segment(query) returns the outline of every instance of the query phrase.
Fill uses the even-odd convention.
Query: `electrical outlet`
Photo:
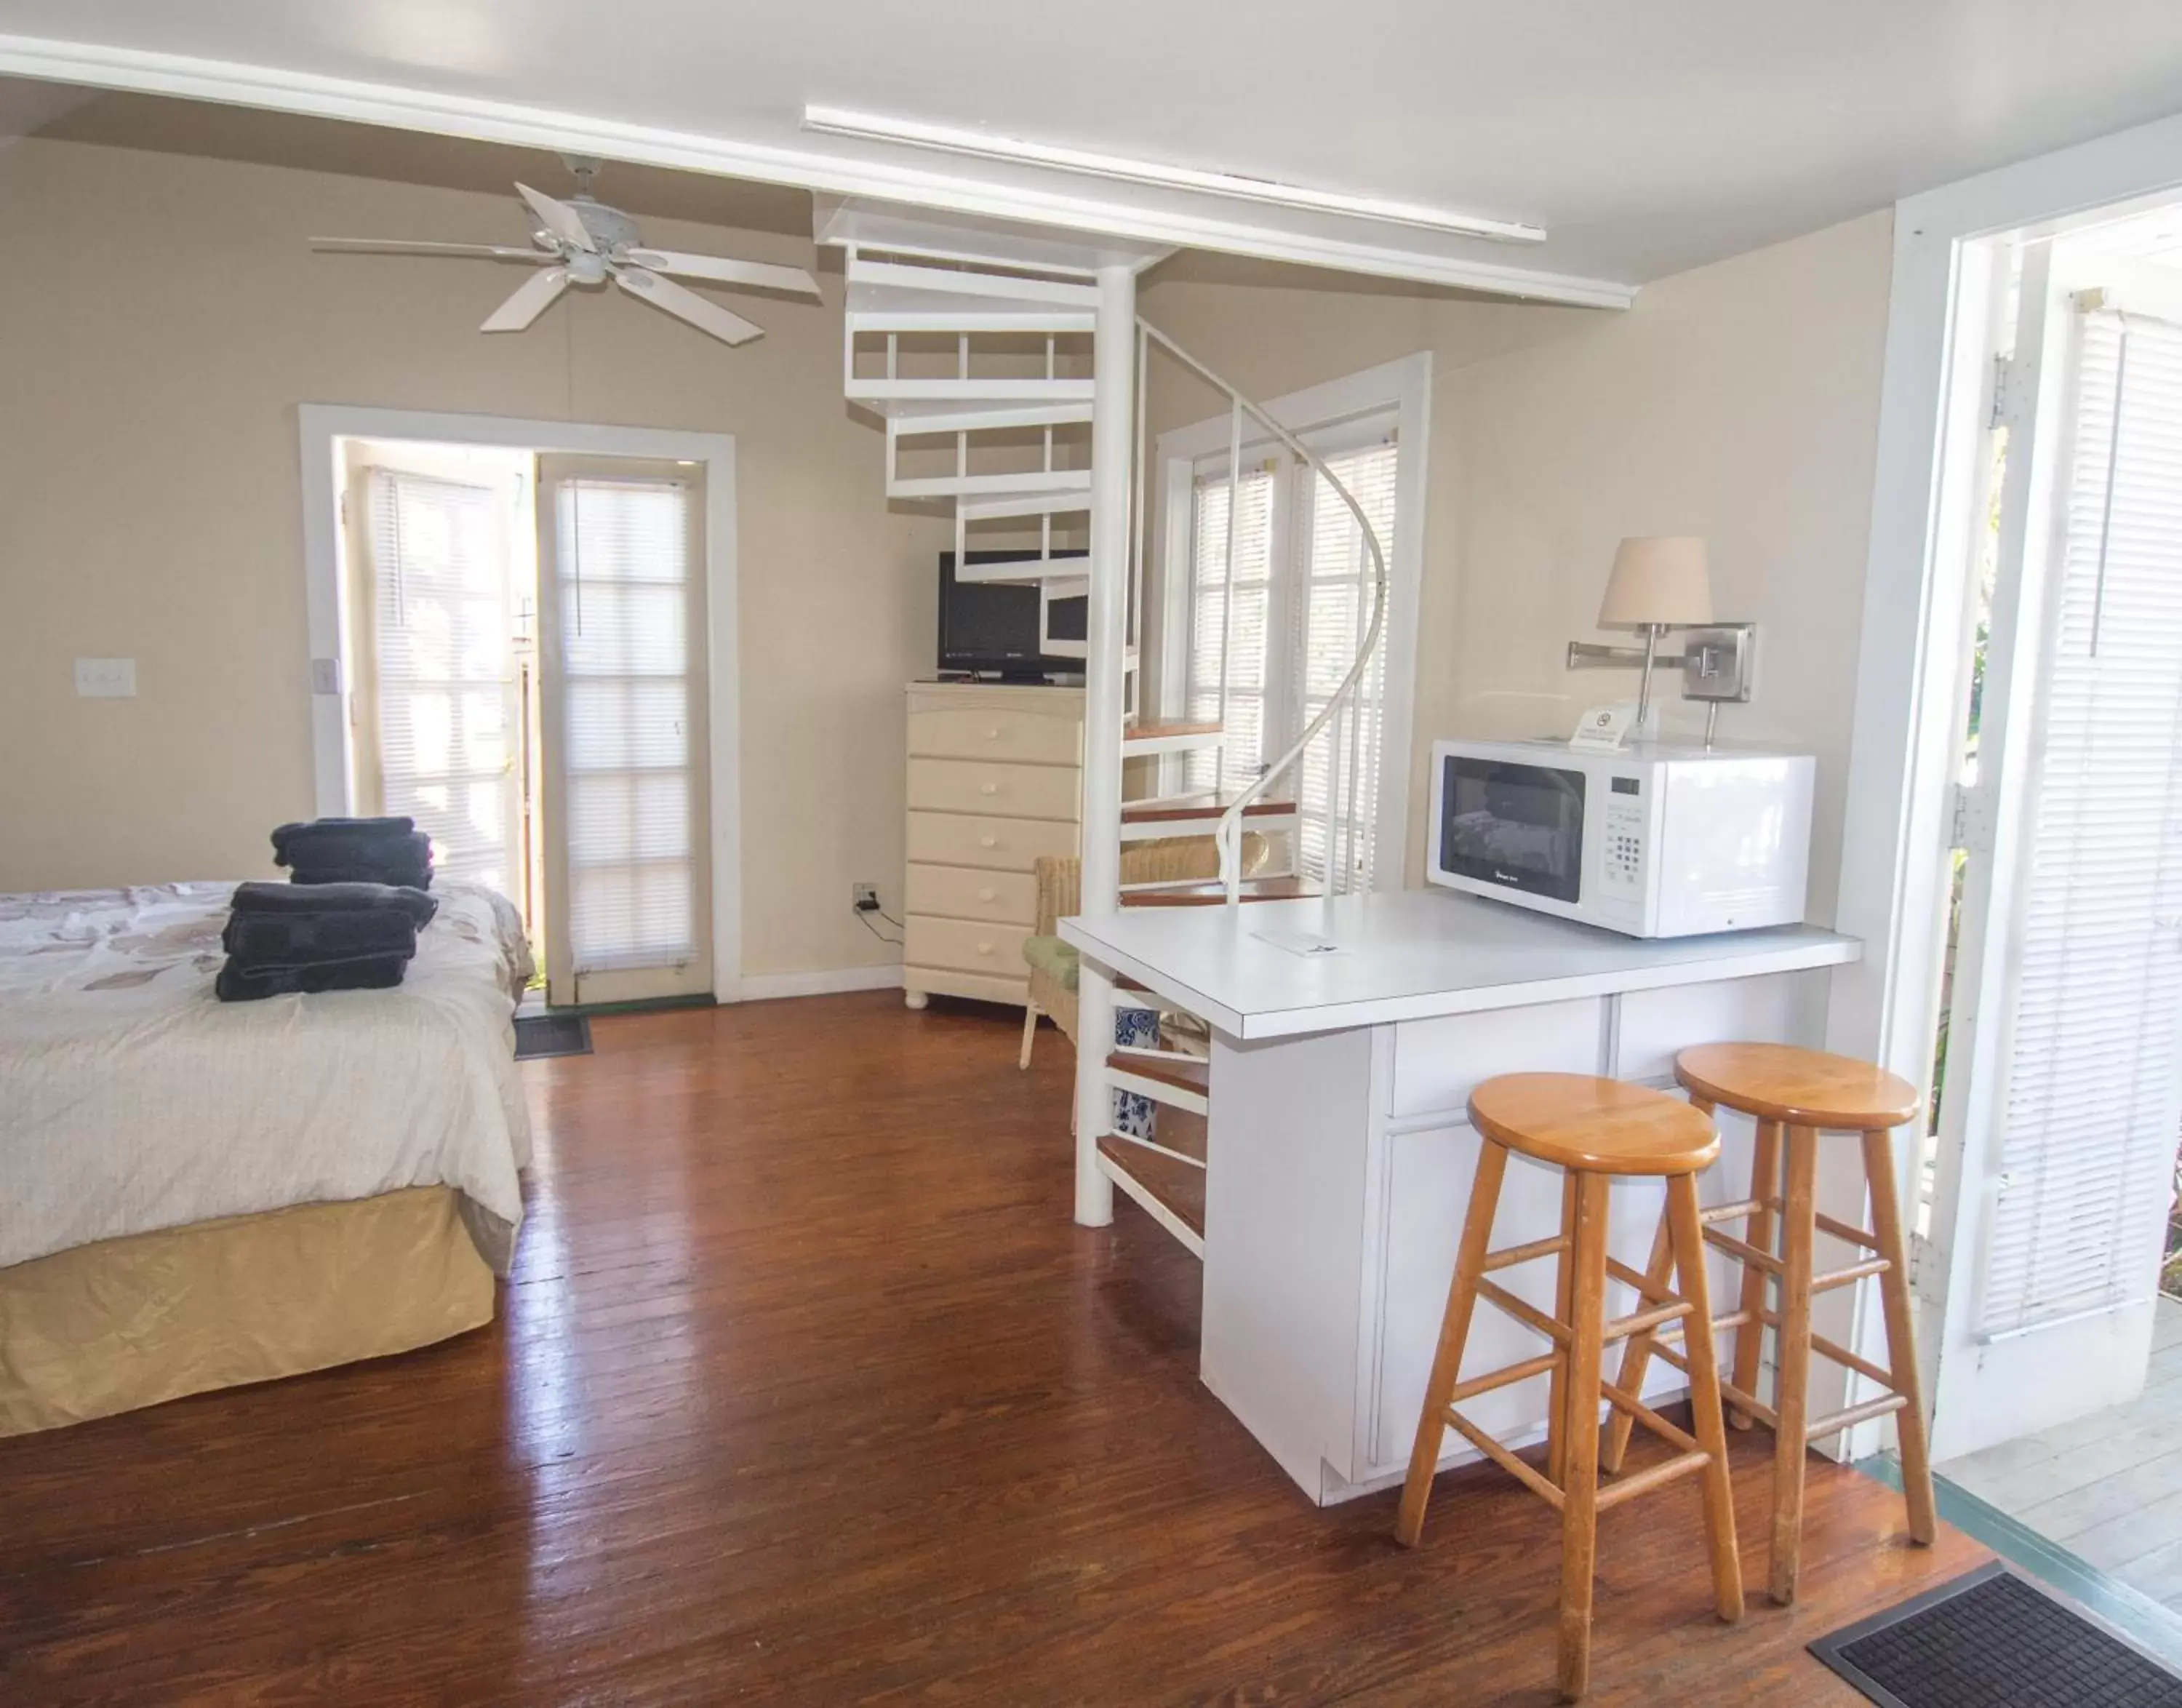
[[[878,887],[874,884],[860,882],[852,885],[852,906],[855,912],[878,912],[880,907]]]

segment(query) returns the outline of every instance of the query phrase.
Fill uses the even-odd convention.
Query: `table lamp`
[[[1620,540],[1597,620],[1600,628],[1635,629],[1645,636],[1643,671],[1635,727],[1641,735],[1646,726],[1659,640],[1669,628],[1711,624],[1714,621],[1704,540],[1696,536],[1637,536]]]

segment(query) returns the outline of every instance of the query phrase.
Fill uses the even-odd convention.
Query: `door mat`
[[[521,1060],[591,1053],[592,1045],[588,1017],[581,1014],[548,1014],[518,1017],[514,1022],[516,1040],[515,1059]]]
[[[1995,1562],[1808,1644],[1811,1653],[1882,1708],[2182,1708],[2182,1678],[2063,1601]]]

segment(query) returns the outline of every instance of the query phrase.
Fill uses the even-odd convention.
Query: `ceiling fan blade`
[[[527,328],[562,294],[568,281],[568,269],[557,265],[528,280],[482,323],[480,330],[486,332],[518,331]]]
[[[634,266],[617,269],[615,280],[624,290],[731,345],[740,345],[762,335],[763,328],[654,273]]]
[[[307,240],[312,249],[331,252],[442,255],[551,263],[557,258],[541,250],[507,246],[462,244],[432,241],[313,237]]]
[[[596,252],[596,245],[574,208],[518,182],[514,186],[550,232],[570,247],[588,252]]]
[[[641,248],[629,252],[631,263],[657,273],[694,277],[819,297],[820,290],[808,271],[794,267],[723,258]]]

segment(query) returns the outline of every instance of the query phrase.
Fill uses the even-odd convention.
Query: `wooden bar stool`
[[[1604,1079],[1555,1073],[1504,1075],[1480,1084],[1469,1101],[1470,1118],[1483,1139],[1454,1273],[1394,1534],[1405,1547],[1418,1542],[1446,1428],[1450,1426],[1562,1514],[1564,1547],[1558,1675],[1564,1696],[1575,1700],[1587,1686],[1597,1512],[1687,1474],[1700,1474],[1717,1613],[1728,1622],[1742,1618],[1743,1605],[1720,1398],[1709,1338],[1690,1339],[1694,1436],[1643,1405],[1639,1389],[1603,1380],[1603,1347],[1666,1323],[1710,1316],[1695,1175],[1717,1156],[1720,1143],[1711,1119],[1670,1095]],[[1667,1287],[1665,1269],[1645,1277],[1607,1254],[1610,1184],[1614,1175],[1665,1176],[1670,1247],[1679,1290]],[[1551,1378],[1546,1473],[1515,1456],[1455,1409],[1459,1401],[1549,1371]],[[1494,1251],[1488,1247],[1510,1151],[1564,1170],[1563,1223],[1559,1235]],[[1458,1378],[1475,1305],[1481,1297],[1551,1343],[1546,1354],[1467,1381]],[[1680,1449],[1677,1456],[1602,1489],[1598,1485],[1600,1397]],[[1551,1255],[1558,1259],[1558,1311],[1549,1317],[1487,1277],[1501,1269]],[[1609,1323],[1603,1315],[1609,1276],[1638,1289],[1638,1311]]]
[[[1845,1057],[1779,1045],[1725,1044],[1692,1047],[1677,1057],[1676,1077],[1707,1115],[1722,1105],[1751,1116],[1758,1123],[1749,1196],[1700,1215],[1705,1239],[1743,1265],[1739,1307],[1712,1323],[1736,1332],[1731,1380],[1720,1382],[1738,1428],[1762,1420],[1776,1431],[1769,1591],[1776,1603],[1791,1604],[1797,1592],[1807,1445],[1869,1417],[1896,1414],[1910,1537],[1920,1545],[1934,1541],[1936,1513],[1915,1350],[1906,1250],[1891,1153],[1891,1129],[1917,1116],[1922,1101],[1913,1085],[1878,1067]],[[1881,1283],[1890,1367],[1883,1369],[1810,1329],[1813,1296],[1876,1275]],[[1828,1131],[1859,1134],[1875,1228],[1852,1228],[1814,1207],[1819,1135]],[[1809,1358],[1814,1350],[1888,1390],[1879,1397],[1814,1419],[1807,1415]],[[1696,1375],[1695,1366],[1648,1333],[1632,1337],[1624,1350],[1620,1385],[1637,1387],[1654,1352]],[[1872,1255],[1840,1268],[1814,1273],[1814,1240],[1819,1230]],[[1764,1329],[1778,1329],[1773,1405],[1758,1396]],[[1663,1222],[1649,1267],[1652,1276],[1663,1277],[1678,1235]],[[1602,1457],[1609,1470],[1618,1465],[1629,1436],[1626,1422],[1614,1418]],[[1713,1224],[1745,1220],[1747,1239],[1735,1239]],[[1769,1279],[1780,1289],[1777,1310],[1766,1305]],[[1683,1334],[1684,1353],[1711,1337]]]

